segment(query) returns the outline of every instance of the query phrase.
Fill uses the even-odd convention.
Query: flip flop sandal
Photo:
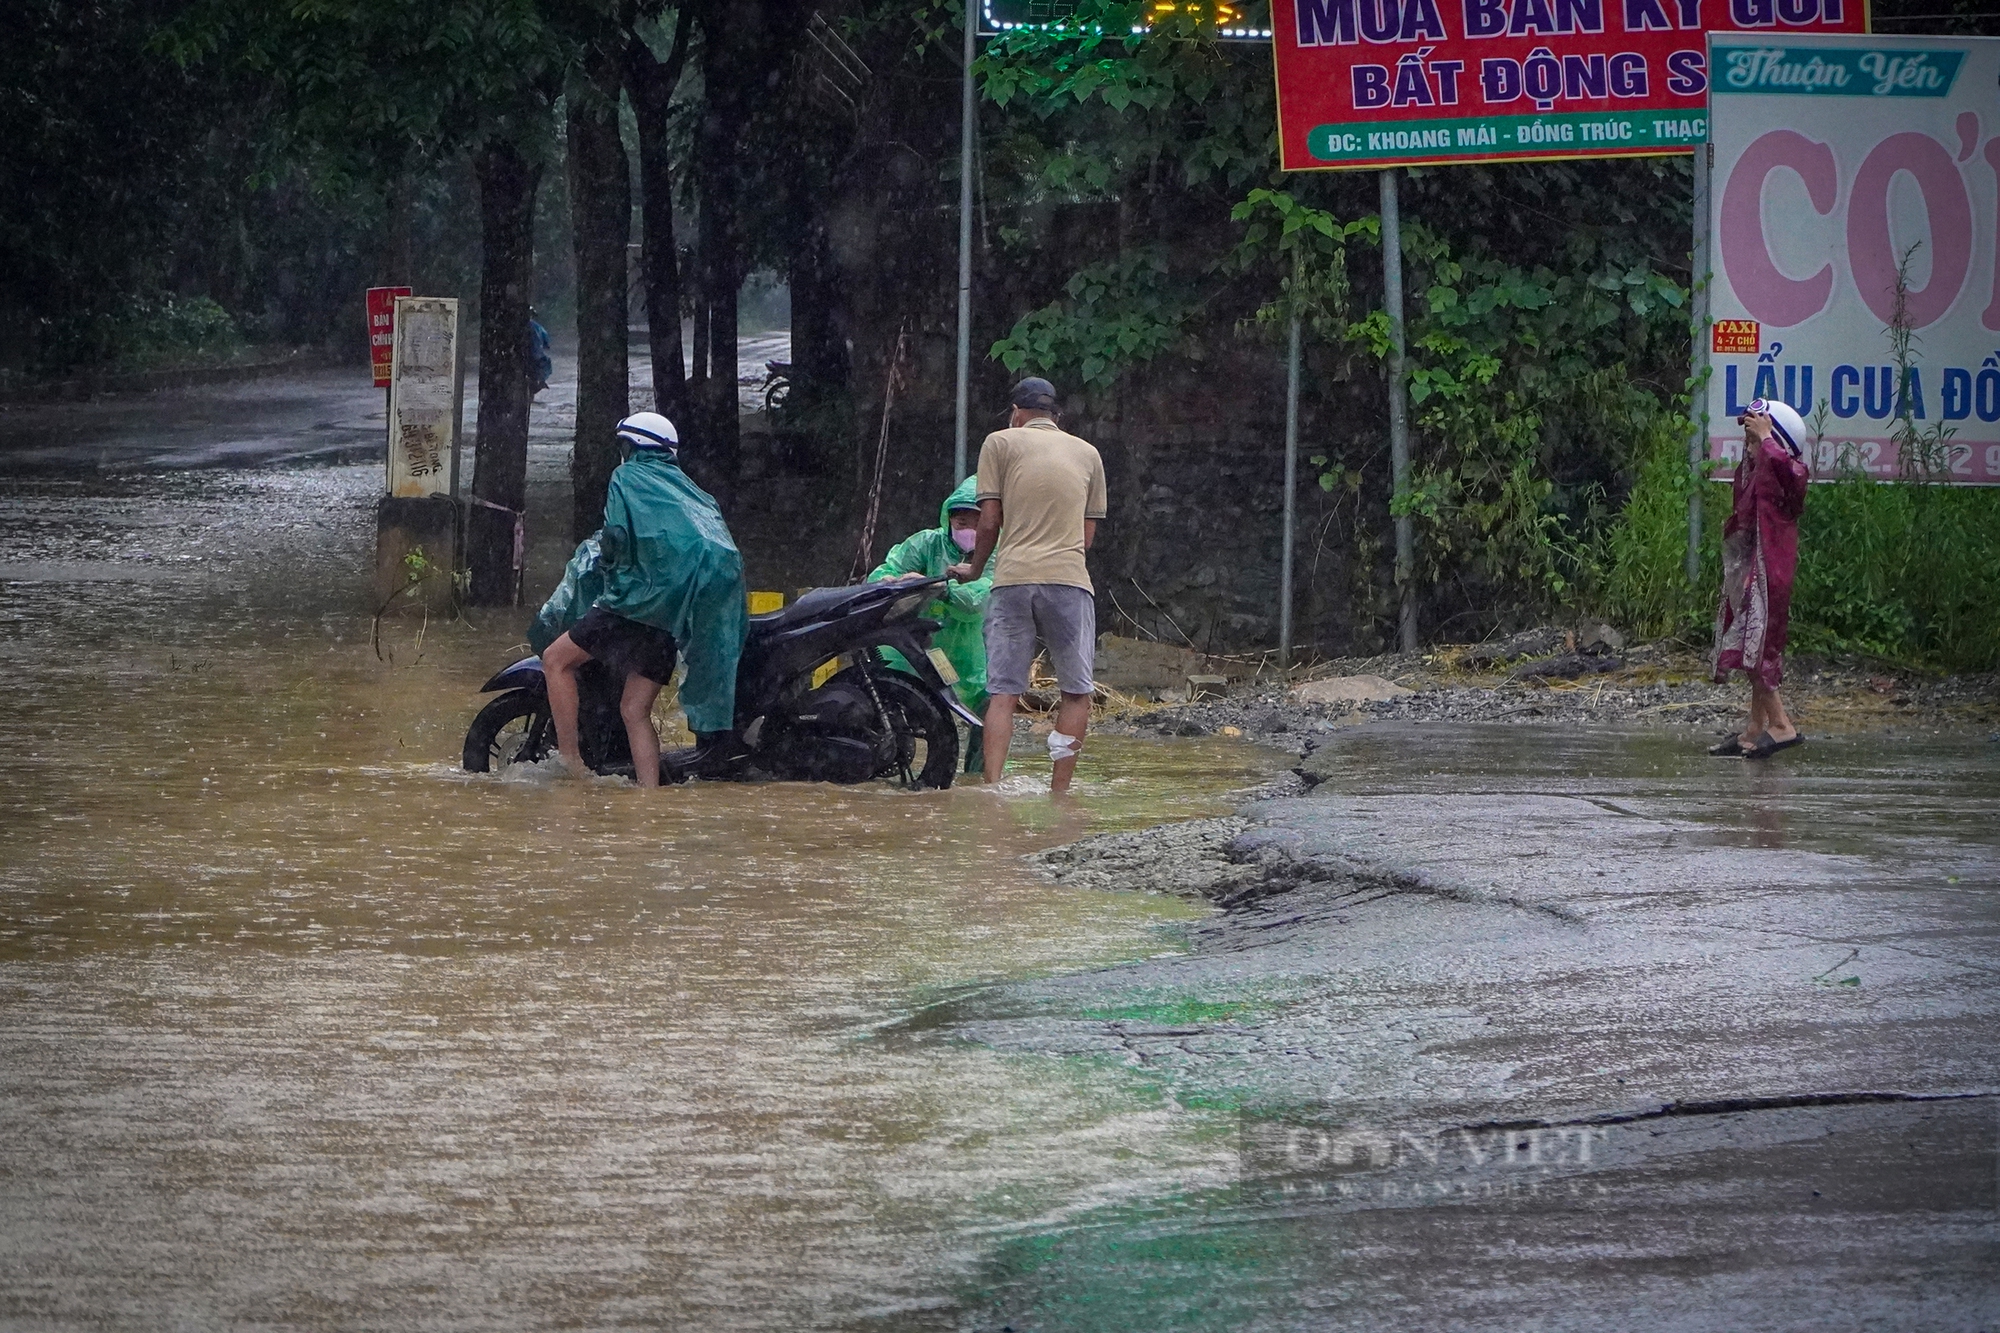
[[[1707,753],[1712,756],[1725,757],[1740,757],[1745,755],[1746,751],[1741,742],[1740,732],[1730,735],[1720,744],[1708,748]]]
[[[1780,751],[1800,745],[1806,740],[1802,733],[1797,733],[1793,737],[1783,741],[1774,740],[1767,731],[1757,745],[1743,752],[1745,758],[1765,759],[1774,755]]]

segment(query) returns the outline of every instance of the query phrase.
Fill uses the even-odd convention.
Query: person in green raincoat
[[[695,751],[675,758],[696,768],[726,759],[733,739],[737,667],[748,628],[742,558],[714,500],[686,476],[677,463],[678,434],[670,421],[656,413],[638,413],[620,422],[617,435],[630,452],[609,480],[603,527],[578,547],[558,588],[539,613],[528,637],[541,656],[560,755],[572,772],[583,772],[577,733],[577,668],[595,657],[625,678],[620,706],[640,787],[659,785],[659,738],[651,720],[651,708],[680,658],[688,666],[678,698],[698,742]]]
[[[963,565],[976,537],[978,513],[976,477],[965,478],[941,505],[939,526],[918,531],[893,547],[867,579],[870,583],[910,576],[943,577],[955,566]],[[943,624],[933,639],[959,675],[954,690],[965,707],[982,716],[989,697],[985,688],[986,658],[983,630],[985,608],[991,586],[991,576],[972,581],[950,583],[946,594],[926,609],[926,616]],[[974,727],[967,749],[965,772],[975,772],[983,767],[983,731]],[[891,650],[884,650],[892,665],[908,665]]]

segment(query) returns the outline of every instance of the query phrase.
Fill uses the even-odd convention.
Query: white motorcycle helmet
[[[1746,408],[1747,413],[1767,413],[1772,421],[1775,438],[1796,459],[1803,460],[1805,447],[1810,441],[1809,431],[1801,415],[1788,404],[1780,400],[1755,399]]]
[[[640,412],[624,418],[618,425],[616,432],[618,438],[632,449],[664,450],[670,458],[677,454],[678,436],[676,428],[668,418],[656,412]]]

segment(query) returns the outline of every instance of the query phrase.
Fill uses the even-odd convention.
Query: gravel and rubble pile
[[[1113,734],[1178,736],[1239,735],[1304,754],[1327,732],[1373,722],[1487,722],[1670,727],[1724,735],[1741,722],[1749,692],[1740,680],[1720,686],[1708,679],[1706,656],[1675,644],[1622,645],[1614,636],[1585,644],[1573,631],[1532,631],[1504,645],[1447,646],[1428,653],[1333,660],[1283,679],[1274,676],[1234,683],[1227,698],[1155,705],[1118,698],[1092,726]],[[1931,677],[1851,663],[1830,663],[1799,655],[1788,663],[1785,702],[1803,730],[1810,733],[1972,731],[2000,736],[2000,673]],[[1327,704],[1301,702],[1293,692],[1303,681],[1334,676],[1377,676],[1413,692],[1399,697]],[[1529,656],[1507,651],[1517,643],[1531,650]]]
[[[1292,854],[1280,841],[1244,839],[1257,825],[1243,816],[1225,816],[1128,832],[1091,835],[1072,843],[1028,855],[1025,860],[1055,882],[1073,888],[1157,892],[1233,909],[1284,893],[1303,884],[1339,878],[1346,867],[1332,869]],[[1291,783],[1258,794],[1265,796],[1293,795],[1307,787],[1295,778]]]

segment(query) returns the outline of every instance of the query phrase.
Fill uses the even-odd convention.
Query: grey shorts
[[[1043,644],[1062,693],[1084,695],[1092,693],[1096,629],[1094,594],[1088,590],[1066,584],[1019,584],[992,588],[985,611],[984,636],[987,653],[987,688],[990,694],[1020,695],[1028,692],[1037,639]]]

